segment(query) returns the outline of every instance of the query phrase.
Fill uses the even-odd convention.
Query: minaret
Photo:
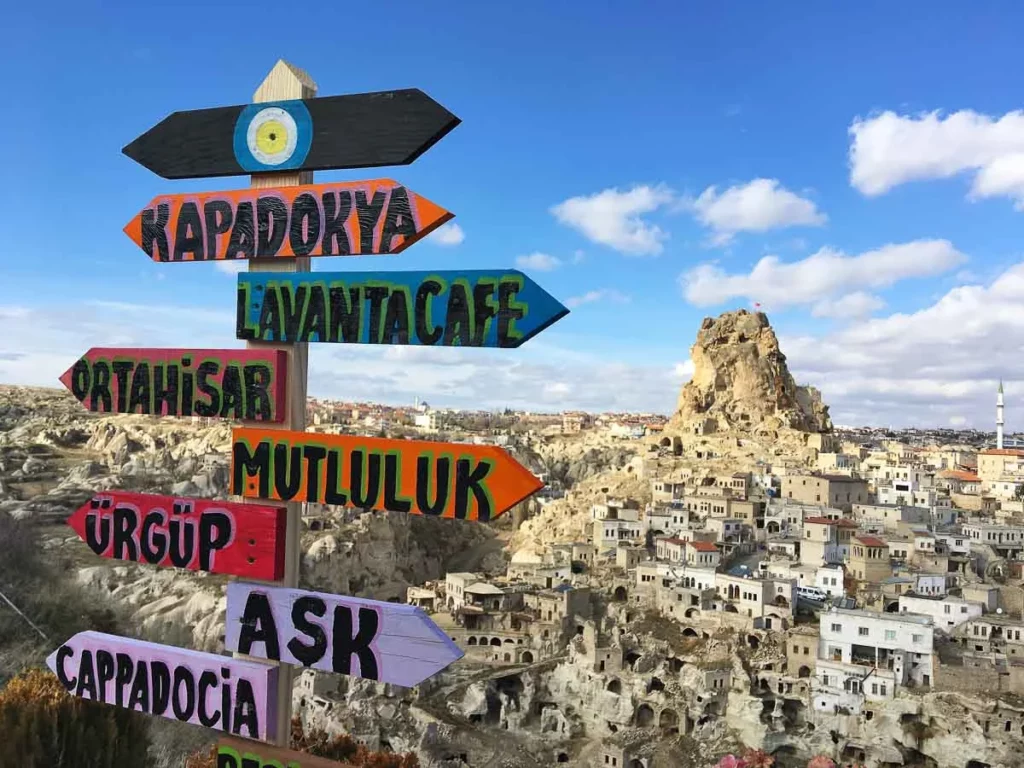
[[[1004,408],[1003,385],[1001,379],[1000,381],[997,395],[996,414],[996,449],[1002,449],[1004,442],[1003,434],[1004,426]]]

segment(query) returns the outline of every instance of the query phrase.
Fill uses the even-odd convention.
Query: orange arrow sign
[[[123,231],[156,262],[223,260],[304,256],[397,254],[453,218],[453,214],[394,181],[383,179],[368,181],[158,196],[130,221]]]
[[[232,466],[232,493],[245,497],[310,502],[488,522],[543,487],[542,483],[500,447],[273,430],[248,427],[233,429]]]

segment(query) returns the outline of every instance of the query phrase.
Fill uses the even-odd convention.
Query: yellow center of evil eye
[[[277,120],[272,119],[264,122],[257,128],[255,139],[258,149],[268,155],[274,155],[283,151],[287,145],[287,130],[283,124]]]

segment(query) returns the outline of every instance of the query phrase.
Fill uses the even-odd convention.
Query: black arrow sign
[[[458,125],[461,120],[417,88],[392,91],[242,105],[173,113],[124,148],[123,153],[160,176],[170,179],[214,177],[285,171],[308,171],[402,165],[411,163]]]

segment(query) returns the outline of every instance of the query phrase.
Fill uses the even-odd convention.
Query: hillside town
[[[545,663],[572,666],[584,699],[583,731],[604,734],[592,765],[652,766],[652,736],[637,738],[635,732],[704,736],[709,725],[723,718],[731,726],[756,706],[760,745],[771,755],[786,758],[797,733],[813,745],[825,733],[836,761],[844,765],[963,765],[970,768],[1006,764],[1024,740],[1024,502],[1024,449],[1006,447],[1002,386],[995,395],[996,435],[987,447],[968,433],[943,441],[928,433],[829,429],[825,407],[799,408],[800,396],[785,400],[791,381],[766,381],[783,396],[766,408],[787,447],[754,457],[735,425],[764,426],[766,413],[751,413],[749,402],[722,395],[739,376],[735,365],[712,376],[718,404],[663,420],[568,413],[534,421],[527,430],[611,441],[627,437],[643,446],[623,469],[633,492],[612,488],[542,496],[530,516],[516,519],[515,549],[503,572],[450,571],[441,579],[408,589],[405,600],[426,610],[466,653],[466,660],[504,671],[498,681],[519,689],[521,672]],[[498,687],[496,696],[479,695],[460,714],[507,729],[524,717],[518,698]],[[772,333],[756,316],[741,312],[704,327],[748,337]],[[940,759],[939,704],[948,705],[947,694],[962,708],[946,735],[959,757]],[[574,731],[557,703],[539,704],[541,730]],[[573,508],[574,526],[554,530],[542,522]],[[784,422],[818,421],[819,430],[795,430]],[[579,758],[568,750],[553,755],[559,763]],[[414,415],[416,427],[433,428],[431,420]],[[498,434],[514,441],[513,425]]]
[[[309,588],[417,606],[465,655],[445,670],[412,688],[308,670],[297,676],[293,706],[305,728],[353,738],[373,751],[415,752],[421,765],[442,768],[563,764],[617,768],[706,767],[751,750],[783,768],[821,758],[841,767],[993,768],[1017,765],[1024,738],[1024,451],[1003,426],[1011,411],[1000,386],[993,394],[995,432],[834,427],[818,391],[795,384],[766,315],[740,310],[704,320],[691,351],[695,369],[672,415],[480,412],[310,400],[310,430],[502,446],[545,482],[543,489],[488,525],[309,503],[303,507],[303,583]],[[48,551],[73,564],[74,581],[126,611],[140,636],[223,653],[225,634],[221,581],[173,569],[161,571],[96,561],[83,542],[60,527],[67,514],[99,487],[144,488],[174,494],[228,497],[230,426],[213,421],[90,414],[56,392],[12,389],[4,391],[0,510],[40,528]]]

